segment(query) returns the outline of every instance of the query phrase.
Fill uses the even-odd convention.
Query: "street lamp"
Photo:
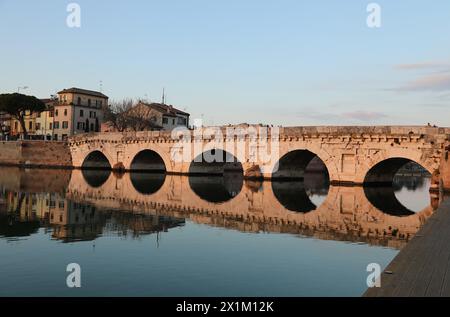
[[[27,86],[19,86],[17,90],[17,91],[19,94],[21,89],[24,90],[30,88]]]

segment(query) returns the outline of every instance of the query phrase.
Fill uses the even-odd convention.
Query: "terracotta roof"
[[[165,115],[171,116],[182,115],[190,116],[190,114],[176,108],[171,105],[169,105],[158,103],[152,103],[148,104],[146,103],[142,103],[157,110],[161,112]]]
[[[87,95],[104,98],[109,98],[101,92],[89,90],[72,87],[72,88],[61,90],[63,91],[58,92],[58,94],[71,93],[75,93]]]

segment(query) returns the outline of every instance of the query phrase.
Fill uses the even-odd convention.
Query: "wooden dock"
[[[412,239],[400,252],[381,275],[381,288],[369,288],[363,296],[368,297],[432,297],[450,296],[450,198],[447,198]]]

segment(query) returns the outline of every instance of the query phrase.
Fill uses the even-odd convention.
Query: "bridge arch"
[[[226,173],[239,173],[243,174],[243,165],[235,156],[228,152],[217,148],[212,148],[214,149],[207,150],[198,155],[189,165],[189,175],[199,175],[203,174],[212,175],[223,175]]]
[[[91,152],[84,158],[82,165],[82,169],[103,169],[107,170],[112,168],[111,162],[103,152],[98,150],[95,150]]]
[[[244,172],[243,167],[240,161],[230,153],[218,148],[214,148],[205,151],[196,157],[191,163],[189,167],[189,184],[193,192],[203,200],[214,203],[222,203],[233,199],[241,192],[244,181]]]
[[[164,160],[161,155],[157,152],[153,150],[149,149],[144,149],[136,154],[130,164],[130,170],[134,172],[157,172],[164,173],[167,169]]]
[[[428,172],[430,176],[434,173],[434,168],[425,162],[420,163],[416,160],[404,157],[392,157],[383,159],[372,165],[370,169],[366,172],[363,184],[368,185],[379,184],[392,185],[395,176],[401,168],[408,164],[416,165],[422,168]]]
[[[272,173],[272,179],[303,179],[306,171],[308,167],[312,168],[317,171],[325,172],[329,178],[330,175],[328,167],[323,159],[317,154],[307,149],[294,149],[296,150],[289,151],[282,155],[276,164]]]

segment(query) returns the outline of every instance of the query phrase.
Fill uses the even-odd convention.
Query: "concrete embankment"
[[[43,167],[66,168],[72,168],[72,161],[69,147],[66,142],[27,141],[4,141],[0,143],[0,165],[31,167]]]

